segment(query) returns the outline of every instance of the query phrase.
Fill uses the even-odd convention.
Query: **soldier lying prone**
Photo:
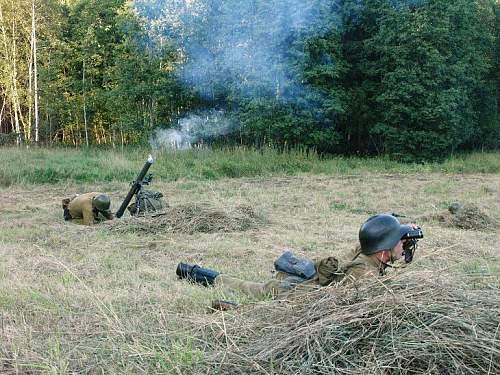
[[[257,282],[242,280],[213,270],[190,264],[178,263],[176,274],[181,279],[185,279],[205,286],[218,285],[228,289],[237,290],[253,298],[276,297],[300,286],[324,286],[339,282],[344,283],[367,277],[374,277],[385,275],[387,269],[393,267],[395,262],[402,259],[409,264],[413,259],[418,240],[424,237],[422,230],[414,224],[402,225],[397,218],[389,214],[381,214],[370,217],[361,227],[359,233],[359,244],[351,255],[351,260],[343,265],[336,257],[329,257],[313,262],[307,259],[297,257],[287,251],[275,261],[276,277],[266,282]]]

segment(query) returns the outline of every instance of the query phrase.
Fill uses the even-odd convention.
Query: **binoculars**
[[[408,233],[401,237],[401,240],[405,242],[403,246],[405,263],[409,263],[412,262],[415,251],[417,247],[418,240],[424,238],[423,232],[419,226],[410,230]]]
[[[421,239],[424,237],[423,232],[420,227],[416,227],[418,228],[412,229],[406,234],[402,237],[401,236],[401,240],[416,239]]]

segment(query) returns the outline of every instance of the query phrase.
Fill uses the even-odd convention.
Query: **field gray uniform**
[[[218,275],[215,279],[215,284],[226,289],[238,291],[254,299],[262,299],[268,297],[278,297],[295,289],[301,290],[306,288],[322,286],[328,285],[335,282],[340,282],[349,283],[362,278],[378,276],[385,274],[385,267],[379,262],[374,259],[360,253],[359,247],[356,247],[351,254],[355,260],[344,264],[339,264],[336,258],[330,257],[321,259],[315,262],[316,274],[314,278],[301,282],[295,277],[278,272],[276,278],[263,282],[257,282],[244,280],[224,274]]]

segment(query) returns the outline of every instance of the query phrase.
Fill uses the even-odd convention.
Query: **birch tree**
[[[32,55],[31,53],[33,64],[33,70],[34,92],[34,106],[35,128],[35,143],[39,143],[39,124],[38,101],[38,85],[37,62],[37,54],[36,31],[35,3],[34,0],[32,2]]]

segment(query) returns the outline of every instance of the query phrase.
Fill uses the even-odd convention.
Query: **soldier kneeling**
[[[109,196],[105,194],[97,192],[92,192],[79,195],[76,195],[71,198],[62,199],[62,205],[64,212],[64,218],[66,221],[74,219],[82,219],[82,223],[85,225],[90,225],[103,220],[112,220],[114,216],[110,209],[111,203]]]

